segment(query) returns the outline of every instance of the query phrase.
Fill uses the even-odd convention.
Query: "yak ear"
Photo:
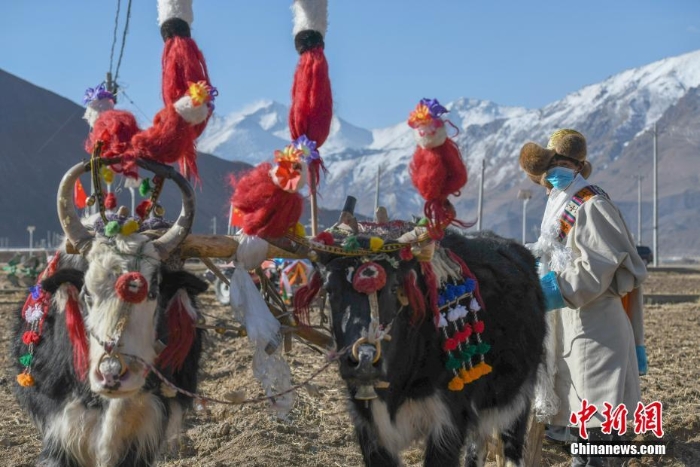
[[[207,282],[186,271],[170,271],[162,270],[161,292],[168,296],[173,295],[177,289],[180,289],[184,288],[189,294],[196,295],[200,294],[207,290],[208,286]]]
[[[62,284],[69,283],[76,287],[77,290],[81,290],[84,282],[84,273],[79,270],[71,268],[63,268],[65,269],[60,269],[53,275],[43,280],[41,284],[42,289],[52,294],[56,292]]]

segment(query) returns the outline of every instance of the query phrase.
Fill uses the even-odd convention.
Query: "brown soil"
[[[313,381],[310,387],[297,391],[294,407],[286,420],[277,420],[263,404],[232,406],[209,404],[189,414],[186,420],[186,430],[179,451],[160,465],[167,466],[194,466],[213,467],[236,466],[362,466],[361,455],[355,441],[350,419],[346,412],[344,385],[332,366]],[[646,331],[650,373],[641,379],[644,402],[660,401],[664,404],[663,423],[669,454],[663,457],[644,457],[630,462],[635,466],[696,466],[700,464],[700,357],[698,350],[700,330],[700,303],[647,305]],[[8,352],[13,314],[24,299],[24,292],[0,293],[0,345],[3,350],[0,354],[0,402],[0,465],[31,466],[41,446],[38,434],[27,416],[16,404],[10,388],[16,383]],[[232,391],[244,390],[250,398],[262,395],[259,384],[253,378],[251,368],[252,352],[247,340],[228,334],[221,335],[211,332],[203,362],[200,392],[220,399]],[[700,273],[657,271],[652,273],[644,292],[651,294],[700,294]],[[288,357],[295,383],[302,381],[325,362],[323,356],[296,342]],[[543,466],[561,466],[570,465],[560,448],[546,446],[543,455]],[[217,305],[209,291],[203,298],[208,313],[221,317],[231,316],[227,308]],[[420,446],[405,452],[404,461],[409,466],[423,465]],[[654,439],[653,435],[647,434],[644,439]],[[0,284],[0,289],[6,289],[8,284]]]

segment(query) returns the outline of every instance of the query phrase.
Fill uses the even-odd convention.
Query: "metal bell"
[[[92,206],[95,204],[95,200],[96,201],[94,196],[91,196],[86,199],[86,205],[88,206]]]
[[[357,391],[354,397],[357,400],[370,400],[375,399],[378,397],[373,386],[369,385],[364,385],[358,387]]]
[[[163,217],[165,213],[165,209],[160,205],[158,204],[154,207],[153,212],[156,217]]]

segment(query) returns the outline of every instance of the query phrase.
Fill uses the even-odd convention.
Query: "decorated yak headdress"
[[[196,160],[195,140],[203,131],[213,109],[213,100],[217,93],[210,82],[204,57],[191,36],[190,26],[193,20],[192,0],[158,0],[158,18],[162,37],[165,43],[162,59],[162,93],[164,108],[157,113],[150,128],[142,130],[138,127],[135,117],[129,112],[114,109],[115,97],[102,85],[87,90],[84,101],[87,106],[85,117],[92,129],[85,146],[88,153],[94,153],[99,142],[101,146],[99,156],[105,158],[122,157],[122,163],[111,167],[129,177],[136,177],[136,167],[132,161],[136,158],[144,158],[167,164],[178,162],[183,175],[198,179]]]

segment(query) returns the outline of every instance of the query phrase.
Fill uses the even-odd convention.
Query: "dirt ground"
[[[344,385],[332,366],[313,380],[309,388],[297,391],[293,409],[286,420],[280,421],[262,404],[235,406],[209,404],[189,414],[186,419],[186,429],[179,451],[160,464],[167,467],[183,466],[224,467],[235,466],[359,466],[362,461],[346,408]],[[700,466],[700,337],[700,304],[697,300],[683,303],[649,304],[646,308],[646,332],[650,374],[641,379],[644,402],[661,401],[664,407],[663,417],[664,441],[669,452],[665,457],[643,457],[629,462],[629,466]],[[12,315],[24,300],[24,292],[9,292],[0,275],[0,394],[0,466],[31,466],[40,448],[40,440],[28,417],[17,405],[10,389],[16,382],[8,353]],[[254,380],[251,369],[252,351],[246,339],[211,332],[201,372],[201,393],[222,399],[230,391],[245,391],[247,397],[262,396],[259,384]],[[700,294],[700,271],[660,270],[653,272],[644,291],[648,294]],[[296,342],[287,357],[295,384],[303,381],[325,362],[324,357]],[[545,446],[542,466],[564,466],[570,464],[561,448]],[[231,315],[227,308],[215,303],[213,292],[209,291],[202,299],[208,313],[215,317],[226,318]],[[405,453],[404,460],[407,466],[422,466],[422,449],[417,446]],[[654,435],[646,434],[645,439],[654,439]]]

